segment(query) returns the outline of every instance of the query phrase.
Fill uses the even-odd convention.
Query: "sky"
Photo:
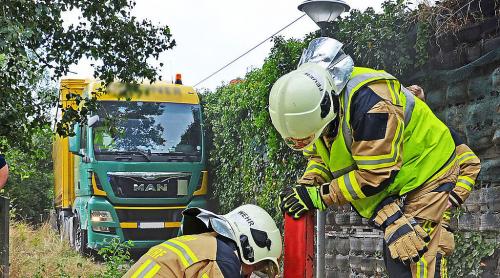
[[[136,0],[137,4],[131,13],[140,19],[146,18],[157,24],[168,25],[177,45],[160,56],[160,62],[165,63],[160,72],[164,79],[168,81],[177,73],[181,73],[184,85],[194,85],[221,67],[259,43],[303,14],[296,8],[303,0],[254,0],[250,1],[232,0]],[[198,86],[197,89],[207,88],[211,90],[238,77],[244,77],[245,73],[251,69],[262,66],[264,60],[270,50],[272,43],[268,41],[238,61]],[[314,22],[306,16],[295,23],[281,33],[286,38],[301,38],[306,34],[318,29]],[[83,59],[69,69],[74,73],[68,76],[91,77],[93,72],[88,59]],[[347,0],[346,2],[353,8],[364,10],[369,6],[374,7],[376,11],[380,11],[380,5],[384,0]],[[69,25],[74,16],[67,14],[64,19]]]

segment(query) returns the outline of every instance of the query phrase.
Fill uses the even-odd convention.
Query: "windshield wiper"
[[[119,155],[138,154],[144,156],[149,163],[151,160],[151,153],[149,149],[148,152],[140,151],[141,150],[137,150],[135,151],[104,151],[96,152],[96,154],[110,154]]]
[[[151,154],[154,154],[152,155],[167,156],[186,156],[188,155],[182,152],[156,152]]]
[[[144,156],[148,161],[149,163],[151,160],[151,152],[148,148],[148,152],[145,152],[140,150],[132,151],[128,151],[128,153],[135,154],[139,154]]]

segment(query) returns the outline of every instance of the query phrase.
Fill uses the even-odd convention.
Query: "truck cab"
[[[142,84],[131,96],[121,97],[113,87],[121,88],[120,84],[112,84],[104,90],[100,81],[63,79],[61,83],[61,102],[63,107],[76,104],[72,96],[96,97],[98,107],[85,124],[75,124],[73,137],[67,138],[57,137],[54,144],[55,204],[59,228],[62,236],[67,238],[75,248],[83,253],[91,249],[97,250],[107,245],[114,238],[124,241],[131,241],[135,249],[145,249],[178,235],[184,209],[191,206],[207,207],[207,187],[208,177],[204,147],[203,124],[199,96],[192,87],[166,83]]]

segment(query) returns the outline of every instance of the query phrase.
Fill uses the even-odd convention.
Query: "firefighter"
[[[394,77],[384,71],[355,67],[352,59],[342,51],[342,43],[330,38],[320,38],[312,41],[301,57],[298,69],[283,76],[272,87],[269,98],[269,110],[273,125],[292,149],[301,151],[309,159],[306,171],[296,185],[285,188],[281,194],[280,206],[283,211],[295,218],[299,218],[309,211],[315,209],[324,210],[329,206],[339,206],[349,203],[363,217],[368,218],[370,223],[384,232],[384,259],[390,277],[441,277],[446,275],[446,266],[441,250],[450,246],[442,246],[443,218],[451,191],[457,182],[458,174],[458,165],[453,138],[449,130],[432,112],[424,102],[417,98]]]
[[[261,277],[268,277],[275,278],[279,273],[278,259],[281,255],[282,247],[281,234],[271,216],[263,209],[257,206],[248,204],[239,207],[225,215],[218,215],[200,208],[189,208],[183,211],[184,218],[182,228],[183,236],[168,240],[161,244],[153,247],[134,264],[124,277],[198,277],[202,278],[213,277],[249,277],[252,272],[259,273]]]
[[[0,189],[2,189],[5,185],[8,179],[9,169],[9,168],[5,159],[3,155],[0,154]]]

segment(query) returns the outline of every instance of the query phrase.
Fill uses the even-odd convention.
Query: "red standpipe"
[[[293,218],[286,214],[285,215],[284,252],[284,278],[312,278],[314,274],[313,270],[314,260],[314,213],[310,212],[298,220],[294,220]]]

